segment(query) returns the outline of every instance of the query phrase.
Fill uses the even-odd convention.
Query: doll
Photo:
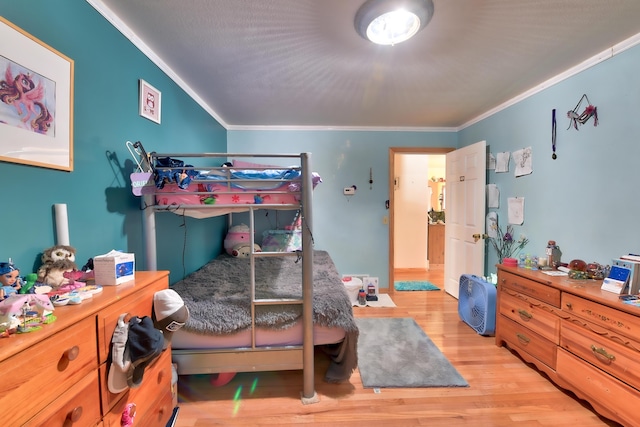
[[[0,262],[0,282],[1,286],[0,291],[0,300],[3,300],[13,293],[16,293],[20,290],[22,283],[20,276],[19,277],[20,272],[14,265],[10,258],[8,262]]]

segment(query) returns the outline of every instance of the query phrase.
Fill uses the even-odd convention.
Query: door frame
[[[389,275],[389,292],[395,292],[394,283],[394,266],[395,262],[394,257],[394,211],[395,207],[394,200],[395,157],[396,154],[446,155],[448,153],[456,150],[456,148],[448,147],[389,147],[389,178],[388,182],[389,194],[389,234],[388,238],[389,242],[388,267]]]

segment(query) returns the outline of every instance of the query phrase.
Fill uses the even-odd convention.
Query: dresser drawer
[[[629,314],[565,292],[562,298],[562,306],[563,310],[572,315],[580,317],[587,320],[596,333],[607,333],[609,329],[615,334],[619,334],[640,342],[640,317]]]
[[[501,288],[500,292],[499,307],[499,313],[537,333],[557,345],[559,342],[560,317],[554,313],[561,311],[545,303],[507,288]]]
[[[640,352],[613,340],[616,337],[609,337],[597,334],[581,325],[575,324],[568,320],[563,320],[561,327],[561,346],[565,349],[597,367],[640,390]],[[635,347],[640,348],[638,344],[634,342]]]
[[[98,344],[100,360],[100,364],[106,362],[110,349],[112,336],[116,326],[118,317],[123,313],[128,313],[132,316],[151,316],[153,300],[153,295],[158,291],[168,288],[168,277],[157,280],[146,288],[116,302],[98,313]]]
[[[35,417],[29,420],[25,425],[34,427],[45,426],[72,426],[76,427],[97,425],[101,418],[101,414],[99,402],[99,384],[97,370],[88,375],[80,382],[63,394]]]
[[[500,325],[500,335],[509,345],[509,347],[520,352],[526,352],[540,361],[549,367],[555,370],[556,366],[556,361],[557,345],[538,334],[503,316],[498,316],[498,321]]]
[[[573,386],[572,390],[580,397],[589,401],[598,412],[627,426],[638,426],[638,409],[633,399],[637,399],[638,391],[634,389],[570,353],[559,348],[557,358],[557,371],[560,377]]]
[[[560,290],[522,277],[505,271],[499,271],[499,282],[500,286],[528,295],[555,307],[560,307],[561,294]]]
[[[94,317],[89,317],[66,329],[35,344],[30,348],[14,355],[0,363],[0,369],[3,384],[0,388],[0,407],[4,408],[2,412],[2,425],[20,425],[50,403],[93,371],[97,375],[96,325]],[[29,334],[37,334],[41,331],[34,331]]]
[[[104,417],[104,427],[120,427],[121,416],[128,403],[134,403],[136,407],[135,425],[144,426],[165,426],[173,410],[171,387],[172,372],[171,367],[171,352],[168,348],[152,365],[146,368],[141,386],[137,388],[130,388],[118,395],[119,399]],[[105,382],[102,387],[103,394],[110,395]]]

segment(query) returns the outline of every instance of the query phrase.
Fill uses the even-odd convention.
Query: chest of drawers
[[[600,289],[601,281],[576,281],[563,277],[552,277],[541,272],[499,265],[498,270],[498,283],[496,333],[496,345],[509,347],[524,360],[534,365],[558,385],[573,392],[576,396],[589,402],[597,412],[624,425],[637,425],[637,411],[634,404],[640,391],[640,308],[627,305],[620,301],[617,295]]]
[[[171,358],[170,349],[146,369],[143,382],[139,388],[126,390],[118,394],[111,394],[107,387],[108,358],[111,338],[119,314],[124,313],[140,316],[151,315],[153,294],[168,287],[168,272],[159,272],[136,272],[136,280],[116,286],[105,286],[102,292],[79,305],[58,307],[54,311],[57,320],[37,331],[16,335],[0,340],[0,369],[3,385],[0,389],[0,407],[8,409],[3,412],[3,425],[56,426],[120,426],[121,415],[127,403],[135,403],[137,408],[136,425],[165,426],[172,413],[171,382]]]

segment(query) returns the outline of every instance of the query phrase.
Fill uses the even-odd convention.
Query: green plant
[[[508,225],[505,232],[498,226],[496,222],[493,222],[491,226],[496,232],[497,236],[490,239],[492,245],[496,251],[499,259],[499,263],[502,263],[504,259],[513,257],[526,246],[529,240],[521,234],[519,240],[514,240],[513,235],[513,225]]]

